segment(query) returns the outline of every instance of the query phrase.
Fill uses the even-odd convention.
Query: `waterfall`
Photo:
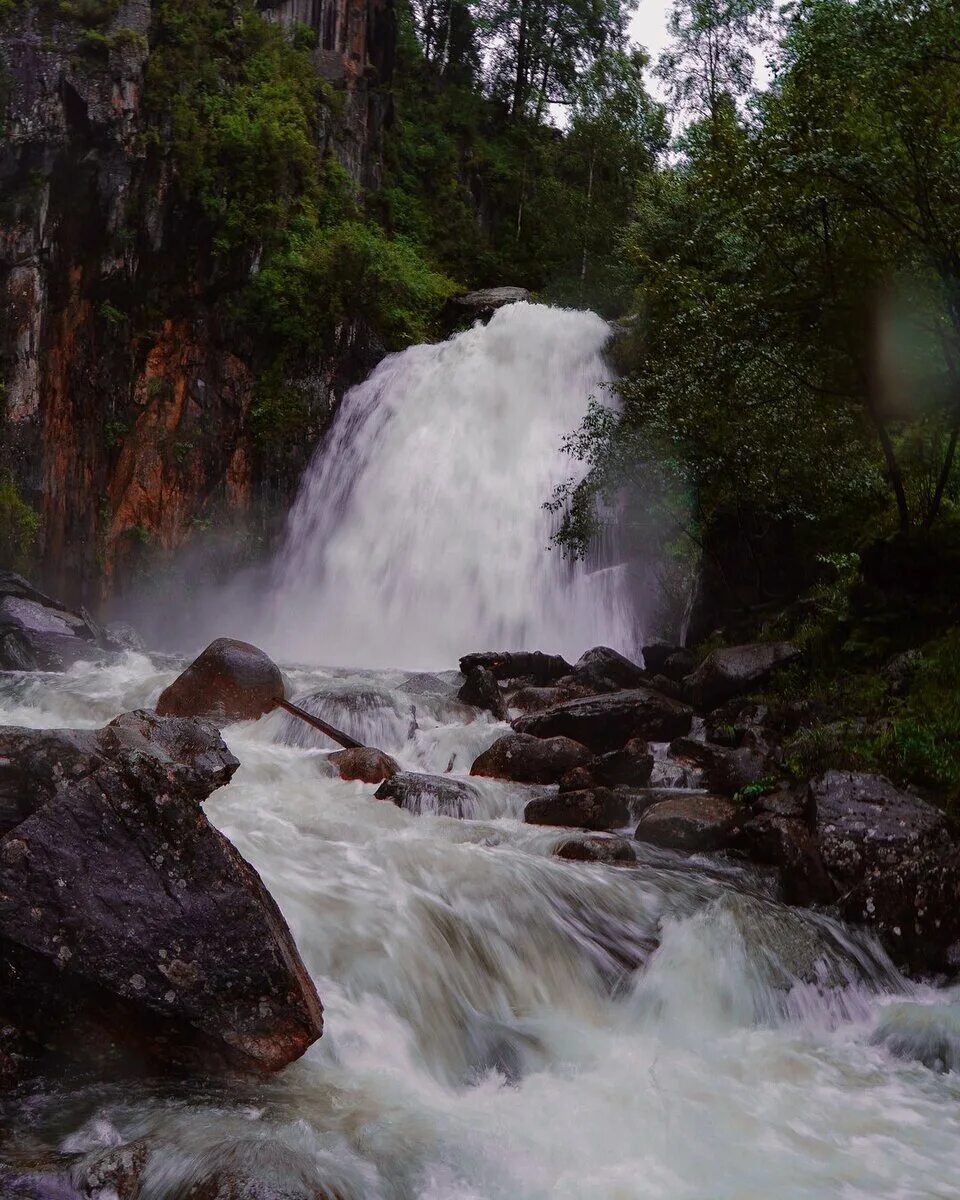
[[[590,398],[611,376],[602,354],[610,329],[597,315],[519,302],[499,310],[486,326],[479,325],[440,344],[415,346],[384,361],[367,381],[349,392],[305,475],[278,558],[272,625],[264,640],[279,657],[338,665],[451,666],[461,654],[476,648],[540,648],[574,657],[598,642],[635,654],[641,634],[624,567],[596,569],[566,560],[550,544],[556,518],[542,505],[578,465],[562,451],[562,440],[580,424]]]

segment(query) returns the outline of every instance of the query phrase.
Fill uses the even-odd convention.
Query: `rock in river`
[[[0,570],[0,670],[62,670],[79,661],[105,657],[105,651],[123,649],[124,645],[101,628],[84,612],[77,612],[37,590],[22,577],[9,571]]]
[[[500,738],[474,761],[470,774],[529,783],[551,784],[556,782],[570,769],[586,765],[594,757],[586,747],[566,737],[540,738],[524,734],[512,733]]]
[[[622,748],[630,739],[641,737],[653,740],[668,740],[689,732],[693,714],[691,708],[646,687],[572,700],[517,719],[511,724],[515,731],[541,737],[565,736],[582,743],[598,754]]]
[[[376,799],[390,800],[399,807],[418,815],[429,813],[460,818],[469,818],[475,814],[478,797],[477,790],[466,782],[446,776],[406,772],[402,772],[383,782],[375,794]]]
[[[249,643],[221,637],[211,643],[161,694],[157,703],[157,714],[187,717],[202,717],[221,725],[240,720],[256,719],[275,708],[277,699],[285,696],[284,682],[279,669],[265,653]]]
[[[585,652],[574,666],[572,674],[578,684],[594,692],[607,692],[644,686],[648,681],[648,675],[643,669],[613,649],[602,645]]]
[[[167,1068],[256,1073],[275,1071],[300,1055],[322,1033],[321,1005],[282,916],[254,870],[206,818],[199,803],[231,777],[238,764],[211,724],[141,712],[125,714],[100,731],[0,729],[0,1011],[28,1043],[103,1062],[144,1061]]]
[[[739,807],[724,797],[701,793],[680,793],[675,796],[655,803],[642,814],[636,830],[636,839],[661,847],[690,852],[717,850],[727,844],[737,821]]]
[[[360,747],[341,750],[330,754],[327,760],[334,765],[343,780],[364,782],[369,784],[380,783],[391,778],[400,771],[399,763],[383,751],[372,747]]]
[[[610,831],[626,826],[630,820],[630,807],[628,797],[616,790],[605,788],[592,788],[578,791],[567,791],[534,799],[527,803],[523,818],[526,823],[577,828],[599,831]]]

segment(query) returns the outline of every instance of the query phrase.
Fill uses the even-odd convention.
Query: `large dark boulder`
[[[776,781],[782,769],[782,754],[778,745],[761,730],[748,732],[739,746],[729,747],[685,737],[674,740],[670,746],[671,757],[694,763],[704,772],[707,785],[712,791],[732,796],[741,789],[764,780]]]
[[[256,719],[275,708],[277,700],[285,696],[284,683],[279,669],[265,653],[251,644],[227,638],[220,638],[211,643],[161,694],[157,703],[157,714],[208,719],[220,725],[241,720]]]
[[[105,658],[110,651],[124,648],[122,643],[98,626],[86,612],[74,610],[36,589],[24,578],[12,572],[0,569],[0,670],[30,670],[61,671],[79,661]]]
[[[469,818],[475,815],[479,792],[468,783],[448,776],[405,772],[400,772],[384,782],[375,793],[375,798],[392,801],[396,806],[417,815],[428,813],[459,818]]]
[[[476,666],[467,671],[464,682],[456,697],[463,703],[488,711],[498,720],[505,720],[507,714],[503,696],[496,678],[490,670],[481,666]]]
[[[530,292],[524,287],[502,285],[504,286],[490,287],[453,297],[450,302],[452,311],[462,318],[488,320],[496,310],[507,305],[531,300]]]
[[[276,1070],[303,1053],[322,1031],[321,1006],[281,914],[255,871],[208,821],[199,803],[229,779],[238,765],[211,724],[140,712],[124,715],[100,731],[0,729],[0,1010],[27,1044],[112,1064],[142,1062],[161,1068],[258,1073]]]
[[[845,919],[874,927],[898,963],[914,971],[954,969],[960,964],[960,847],[944,814],[919,798],[899,790],[882,776],[831,770],[809,785],[809,801],[817,847],[825,868],[837,890],[839,907]]]
[[[641,816],[635,832],[636,839],[658,846],[687,852],[710,851],[719,849],[729,844],[740,813],[739,807],[725,797],[702,793],[679,793],[650,806]]]
[[[643,669],[613,649],[603,646],[598,646],[586,652],[574,666],[572,673],[576,683],[594,692],[608,692],[644,686],[648,681],[648,675]]]
[[[490,651],[467,654],[459,659],[460,671],[466,676],[475,667],[482,667],[490,671],[498,681],[522,679],[538,686],[549,685],[570,674],[572,669],[569,663],[560,656],[547,654],[539,651],[507,651],[497,652]]]
[[[606,831],[622,828],[630,823],[630,807],[628,797],[619,791],[605,788],[593,788],[579,791],[568,791],[537,798],[527,803],[523,818],[526,823]]]
[[[566,737],[541,739],[530,735],[511,733],[499,739],[476,759],[471,768],[471,775],[511,780],[525,783],[554,784],[570,769],[587,765],[594,757],[586,747]]]
[[[800,657],[800,651],[789,642],[755,643],[729,647],[712,651],[694,672],[687,677],[685,684],[691,702],[701,710],[709,710],[737,696],[742,695],[765,684],[775,672],[789,665]]]
[[[515,731],[541,737],[565,736],[582,743],[598,754],[622,748],[628,740],[639,737],[654,740],[668,740],[689,732],[694,712],[687,706],[645,687],[569,701],[517,719],[511,724]]]
[[[636,787],[644,787],[649,781],[653,771],[654,759],[646,741],[641,738],[630,739],[622,749],[610,751],[597,757],[592,764],[592,773],[597,782],[607,786],[626,785]]]

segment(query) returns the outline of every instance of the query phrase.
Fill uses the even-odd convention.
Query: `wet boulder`
[[[639,737],[659,741],[668,740],[689,732],[693,714],[691,707],[646,688],[637,688],[564,702],[542,711],[518,718],[511,724],[515,731],[539,737],[565,736],[582,743],[598,754],[622,748],[629,740]]]
[[[641,815],[635,834],[636,839],[661,847],[688,852],[717,850],[729,844],[740,813],[739,807],[725,797],[703,793],[678,793],[652,805]]]
[[[655,674],[664,673],[664,667],[670,657],[681,650],[681,647],[674,643],[661,640],[656,640],[643,645],[642,652],[644,668],[648,673]]]
[[[775,781],[782,771],[782,754],[778,745],[758,732],[747,735],[739,746],[730,747],[686,737],[675,739],[670,745],[670,757],[694,763],[704,772],[707,785],[712,791],[732,796],[742,788],[767,780]]]
[[[498,720],[505,720],[507,715],[504,700],[495,676],[489,669],[482,666],[475,666],[465,673],[465,681],[456,696],[461,702],[489,712]]]
[[[460,670],[466,676],[475,667],[482,667],[490,671],[498,681],[523,680],[535,686],[547,686],[570,674],[572,670],[571,665],[559,655],[552,655],[537,651],[508,651],[498,652],[489,651],[469,654],[459,659]]]
[[[558,788],[560,792],[571,791],[578,791],[593,788],[598,784],[591,767],[592,764],[573,767],[563,773],[558,782]]]
[[[829,771],[809,785],[809,800],[813,831],[822,861],[837,890],[839,907],[846,920],[867,924],[876,930],[898,963],[913,971],[944,970],[951,966],[952,947],[960,941],[960,844],[944,813],[919,798],[896,788],[882,776],[853,772]]]
[[[594,757],[586,747],[566,737],[559,737],[542,739],[525,734],[511,733],[499,739],[476,759],[471,768],[471,775],[511,780],[524,783],[552,784],[557,782],[568,770],[587,765]]]
[[[522,715],[539,712],[558,704],[590,694],[588,690],[569,684],[550,686],[524,686],[508,694],[507,701],[509,708],[517,711]]]
[[[459,818],[470,818],[476,813],[479,796],[477,789],[464,781],[447,776],[407,772],[400,772],[384,782],[375,793],[375,798],[392,801],[395,805],[416,815],[433,814]]]
[[[529,301],[531,297],[529,291],[524,287],[504,285],[482,289],[453,297],[450,303],[453,311],[461,318],[488,320],[496,310],[509,304]]]
[[[789,642],[773,643],[754,643],[718,649],[710,653],[695,671],[686,678],[685,685],[691,702],[702,711],[712,709],[737,696],[743,695],[765,684],[773,674],[794,662],[800,657],[800,651]]]
[[[61,671],[79,661],[102,659],[109,651],[121,648],[83,611],[76,611],[34,588],[26,579],[12,572],[0,570],[0,670],[28,670]]]
[[[608,786],[626,785],[643,788],[649,781],[653,770],[654,759],[647,742],[641,738],[633,738],[621,749],[610,751],[597,757],[592,766],[593,775],[599,783]]]
[[[604,834],[592,834],[587,836],[570,838],[560,842],[553,852],[556,857],[569,861],[599,863],[611,865],[627,865],[636,863],[636,851],[627,838]]]
[[[379,784],[399,773],[401,767],[394,759],[383,751],[372,747],[362,747],[341,750],[328,755],[328,761],[334,765],[341,779],[372,784]]]
[[[606,788],[592,788],[579,791],[569,791],[536,798],[527,803],[523,818],[525,823],[606,831],[622,828],[630,823],[630,809],[627,797],[619,791]]]
[[[594,692],[608,692],[644,686],[648,681],[648,676],[643,669],[613,649],[603,646],[598,646],[586,652],[574,666],[571,673],[576,683]]]
[[[140,712],[125,715],[99,731],[0,729],[0,793],[4,818],[0,833],[0,1010],[27,1043],[103,1064],[136,1063],[192,1071],[258,1074],[277,1070],[301,1054],[322,1033],[322,1008],[283,918],[256,872],[204,815],[200,802],[230,778],[238,765],[212,724]]]
[[[777,867],[783,898],[786,903],[803,906],[832,903],[836,897],[836,888],[826,871],[815,839],[804,821],[790,812],[771,811],[772,805],[755,811],[743,821],[737,843],[751,862]]]
[[[208,719],[220,725],[242,720],[255,719],[275,709],[277,700],[285,696],[284,682],[279,669],[265,653],[249,643],[227,638],[220,638],[211,643],[161,694],[157,703],[157,714]]]

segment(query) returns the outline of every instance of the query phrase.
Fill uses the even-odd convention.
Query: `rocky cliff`
[[[191,8],[172,0],[0,0],[0,472],[11,474],[20,494],[42,517],[37,574],[67,599],[93,605],[127,586],[137,573],[213,527],[265,531],[285,505],[327,415],[344,388],[368,370],[380,349],[355,320],[341,319],[323,347],[268,357],[250,324],[237,317],[245,287],[260,267],[263,238],[247,230],[227,248],[215,218],[217,181],[204,178],[204,162],[193,163],[194,190],[183,187],[192,141],[184,115],[187,76],[198,79],[208,99],[194,126],[198,136],[215,116],[219,81],[207,79],[209,47],[194,44],[202,34],[216,49],[241,21],[260,22],[248,37],[264,40],[264,29],[283,25],[321,78],[309,131],[317,161],[337,163],[341,185],[358,193],[377,185],[381,132],[389,115],[389,83],[395,43],[393,0],[262,0],[258,8],[201,0]],[[263,377],[296,403],[299,419],[291,436],[263,437]],[[244,86],[223,75],[243,103]]]

